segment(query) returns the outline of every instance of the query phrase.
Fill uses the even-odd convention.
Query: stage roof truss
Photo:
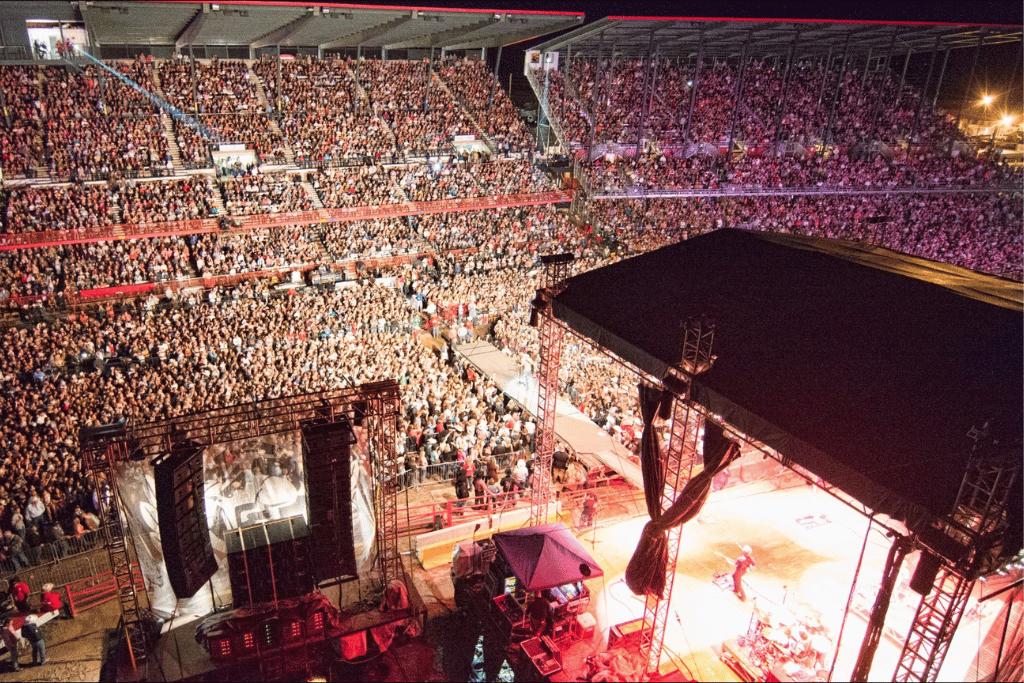
[[[130,2],[122,0],[97,0],[80,4],[81,13],[95,41],[101,45],[142,44],[176,45],[179,50],[189,45],[248,45],[254,48],[276,45],[318,47],[323,49],[366,46],[401,49],[438,47],[454,49],[474,49],[498,47],[578,26],[585,19],[582,13],[564,12],[502,11],[376,6],[322,3],[306,4],[264,2],[249,4],[232,0],[217,3],[183,2]]]
[[[707,57],[730,58],[739,57],[749,37],[752,56],[785,56],[796,39],[795,59],[823,57],[850,38],[850,55],[887,55],[891,44],[894,51],[905,54],[908,49],[916,53],[950,49],[975,48],[980,36],[984,32],[984,45],[1021,41],[1021,27],[908,23],[898,24],[786,20],[666,18],[639,18],[609,17],[557,37],[534,48],[541,52],[570,50],[575,55],[608,55],[609,47],[614,46],[613,54],[635,58],[647,56],[652,31],[657,31],[653,51],[661,57],[691,58],[696,56],[702,31],[704,35],[703,53]]]
[[[400,409],[398,384],[391,380],[361,385],[353,388],[346,388],[266,400],[222,408],[141,425],[129,425],[125,437],[148,458],[166,452],[173,440],[184,438],[192,439],[206,446],[300,429],[303,422],[309,420],[339,421],[344,416],[353,417],[354,406],[370,397],[378,398],[378,412],[387,408],[387,414],[397,414]]]
[[[677,359],[678,334],[672,325],[650,325],[649,321],[703,313],[720,320],[721,356],[713,370],[697,378],[695,399],[741,431],[776,450],[787,461],[799,464],[862,503],[917,530],[950,514],[969,461],[967,432],[971,422],[995,416],[1012,437],[1020,432],[1020,355],[1014,351],[1021,346],[1021,285],[877,248],[862,250],[843,242],[726,229],[568,279],[566,290],[553,299],[554,316],[597,344],[657,378],[666,378]],[[743,276],[727,276],[720,270],[737,260],[743,265]],[[773,284],[766,291],[761,268],[771,268]],[[756,368],[749,365],[757,353],[767,354]],[[908,486],[895,487],[892,482],[907,479]],[[795,292],[820,292],[811,299]],[[837,319],[833,312],[845,309],[848,315]],[[951,316],[965,316],[960,324],[950,322]],[[1019,534],[1020,520],[1015,518],[1012,528]],[[963,401],[942,400],[950,393]],[[801,367],[822,369],[799,373]]]

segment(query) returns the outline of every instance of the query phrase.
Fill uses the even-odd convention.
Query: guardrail
[[[812,186],[808,187],[780,188],[742,185],[728,185],[710,188],[691,188],[679,190],[642,190],[626,189],[620,192],[606,192],[592,195],[591,200],[643,199],[705,197],[774,196],[893,194],[992,192],[1022,192],[1020,185],[942,185],[922,184],[913,186],[889,187]]]
[[[112,570],[67,584],[66,591],[69,611],[72,617],[117,598],[118,594],[118,586]],[[131,567],[136,590],[145,591],[145,586],[141,570],[137,562],[132,562]]]
[[[573,191],[553,191],[542,193],[495,195],[430,202],[412,202],[374,206],[328,209],[270,214],[260,214],[229,217],[232,232],[290,225],[342,222],[379,218],[536,205],[572,201]],[[163,237],[214,232],[220,229],[218,217],[190,221],[173,221],[139,224],[125,224],[68,230],[0,234],[0,250],[153,237]]]

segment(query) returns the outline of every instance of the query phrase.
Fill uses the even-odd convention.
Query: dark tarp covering
[[[598,577],[603,575],[603,571],[562,521],[493,534],[493,539],[498,551],[508,563],[515,575],[528,591],[541,590]]]
[[[694,397],[714,414],[877,511],[905,521],[916,531],[933,516],[950,513],[967,464],[969,429],[991,417],[1007,442],[1021,439],[1024,407],[1024,322],[1019,284],[877,248],[863,248],[848,242],[723,229],[568,279],[567,288],[553,300],[555,317],[657,378],[680,357],[684,319],[704,313],[716,321],[715,365],[695,381]],[[1020,477],[1010,509],[1018,536],[1020,525]]]

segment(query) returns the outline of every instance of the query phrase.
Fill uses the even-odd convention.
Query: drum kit
[[[784,607],[770,610],[755,603],[750,626],[746,635],[740,639],[740,644],[750,647],[750,661],[766,672],[777,664],[814,671],[822,669],[832,646],[827,629],[821,622],[819,615],[809,607],[801,606],[792,611]]]

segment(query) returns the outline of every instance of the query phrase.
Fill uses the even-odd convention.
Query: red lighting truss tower
[[[115,583],[129,659],[133,672],[147,660],[147,646],[139,595],[137,591],[132,566],[135,550],[131,535],[120,510],[120,499],[113,471],[114,463],[129,460],[129,443],[125,437],[125,424],[115,426],[81,429],[80,440],[84,465],[90,476],[98,505],[103,539],[108,553]]]
[[[573,256],[569,253],[541,257],[545,267],[543,286],[533,303],[532,325],[540,327],[540,365],[538,375],[539,396],[537,409],[538,419],[538,436],[534,458],[530,526],[543,524],[548,521],[551,498],[550,482],[552,457],[554,450],[554,440],[559,368],[563,335],[563,326],[554,319],[551,307],[552,298],[564,290]]]
[[[998,558],[1004,555],[1003,540],[1007,525],[1008,505],[1021,503],[1010,500],[1013,486],[1021,468],[1020,447],[1000,448],[990,441],[987,426],[968,434],[976,443],[952,513],[934,527],[919,535],[918,542],[941,562],[929,593],[921,598],[893,676],[894,681],[932,681],[936,680],[977,578],[998,568]]]
[[[672,420],[665,458],[665,479],[661,499],[662,511],[670,507],[690,479],[698,446],[699,433],[704,417],[704,410],[692,401],[691,378],[710,368],[714,361],[712,351],[715,329],[714,324],[705,318],[687,320],[684,324],[684,337],[682,358],[663,383],[672,396]],[[657,675],[663,647],[681,538],[682,524],[669,530],[667,536],[668,549],[664,593],[661,597],[647,596],[645,603],[644,620],[641,632],[641,664],[645,675]]]

